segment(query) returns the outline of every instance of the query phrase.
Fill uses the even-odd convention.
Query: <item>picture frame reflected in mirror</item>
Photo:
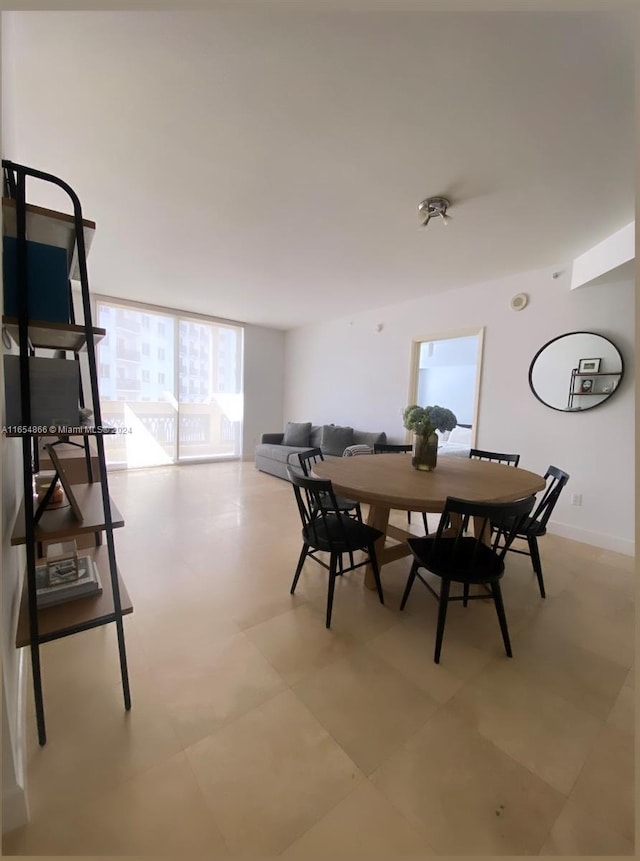
[[[600,369],[601,358],[589,358],[585,359],[579,359],[578,373],[598,373]]]

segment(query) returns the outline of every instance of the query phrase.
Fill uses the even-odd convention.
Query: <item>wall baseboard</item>
[[[24,754],[26,739],[25,687],[27,682],[24,655],[25,649],[19,651],[17,666],[17,711],[15,727],[15,744],[12,751],[15,782],[9,788],[3,780],[2,803],[2,834],[11,831],[28,823],[30,818],[27,794],[25,788]]]
[[[619,537],[587,530],[561,523],[550,521],[546,528],[549,533],[574,540],[597,547],[631,556],[635,556],[635,541]]]
[[[3,792],[2,801],[2,834],[7,833],[28,823],[29,819],[28,808],[26,794],[21,786],[16,785],[9,790]]]

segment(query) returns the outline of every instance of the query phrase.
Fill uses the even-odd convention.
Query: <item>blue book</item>
[[[27,271],[29,319],[53,322],[68,323],[70,318],[67,250],[63,248],[27,240]],[[17,250],[17,238],[8,236],[3,236],[3,247],[4,314],[11,317],[18,317]]]

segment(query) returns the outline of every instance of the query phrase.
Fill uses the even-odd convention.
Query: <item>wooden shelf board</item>
[[[101,485],[99,481],[92,484],[73,484],[73,492],[85,517],[81,522],[75,518],[70,507],[52,510],[45,510],[40,520],[34,527],[34,540],[39,541],[51,541],[73,537],[77,535],[105,530]],[[24,500],[20,505],[11,539],[12,546],[26,543]],[[124,527],[124,520],[122,515],[112,500],[110,500],[112,522],[113,528]]]
[[[605,376],[620,376],[622,372],[575,372],[574,376],[586,377]]]
[[[31,204],[26,204],[27,213],[40,216],[47,219],[51,219],[65,223],[74,227],[75,225],[75,217],[71,214],[49,209]],[[15,199],[2,197],[2,206],[16,211],[16,203]],[[83,227],[95,230],[96,226],[95,222],[87,219],[83,219]]]
[[[85,456],[84,445],[81,447],[67,443],[59,443],[55,446],[56,453],[61,460],[80,460],[84,466],[85,460]],[[51,462],[48,452],[44,446],[56,443],[57,436],[42,436],[39,441],[39,453],[40,469],[50,470],[54,468]],[[90,441],[89,444],[91,455],[97,462],[97,453],[95,447],[95,442]],[[70,483],[88,483],[85,475],[84,481]]]
[[[67,249],[70,278],[77,280],[80,278],[77,256],[77,250],[75,234],[75,220],[73,215],[32,205],[27,203],[26,207],[27,217],[27,239]],[[17,232],[16,201],[9,198],[2,198],[3,212],[3,228],[5,235],[16,237]],[[85,246],[87,256],[95,233],[96,223],[83,218]]]
[[[31,345],[35,348],[58,350],[65,350],[77,352],[86,347],[86,334],[84,325],[58,323],[54,322],[31,320],[28,325],[28,334]],[[19,347],[19,328],[17,318],[3,316],[2,322],[15,342]],[[93,327],[91,331],[94,344],[106,337],[106,329]]]
[[[102,546],[84,551],[79,555],[91,555],[98,566],[103,589],[102,594],[77,599],[38,610],[38,627],[40,638],[52,639],[113,621],[114,609],[112,586],[109,565],[107,547]],[[29,616],[28,609],[27,580],[25,575],[19,613],[16,637],[16,648],[30,645]],[[119,571],[118,579],[122,613],[126,615],[133,613],[132,602]]]

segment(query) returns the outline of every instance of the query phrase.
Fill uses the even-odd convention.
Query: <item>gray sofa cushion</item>
[[[262,458],[266,458],[283,463],[291,463],[297,466],[299,463],[297,456],[298,452],[308,451],[308,446],[299,447],[279,445],[261,444],[256,447],[256,455]]]
[[[318,426],[312,425],[312,426],[309,438],[309,448],[320,448],[322,439],[322,426]]]
[[[367,445],[372,448],[377,443],[386,443],[387,439],[386,432],[374,433],[365,432],[354,430],[353,435],[353,445]]]
[[[261,436],[261,444],[281,445],[283,440],[284,434],[282,433],[263,433]]]
[[[295,467],[299,465],[297,452],[309,450],[292,447],[274,446],[267,444],[261,444],[256,447],[255,458],[255,465],[257,469],[261,471],[285,480],[288,480],[286,469],[288,463]],[[327,456],[327,460],[333,459],[332,456]]]
[[[345,449],[349,446],[353,444],[353,428],[330,425],[323,425],[320,448],[321,448],[323,455],[329,455],[342,456]]]
[[[285,429],[284,436],[282,444],[288,446],[304,447],[309,445],[309,437],[312,425],[311,422],[300,423],[288,422]]]

